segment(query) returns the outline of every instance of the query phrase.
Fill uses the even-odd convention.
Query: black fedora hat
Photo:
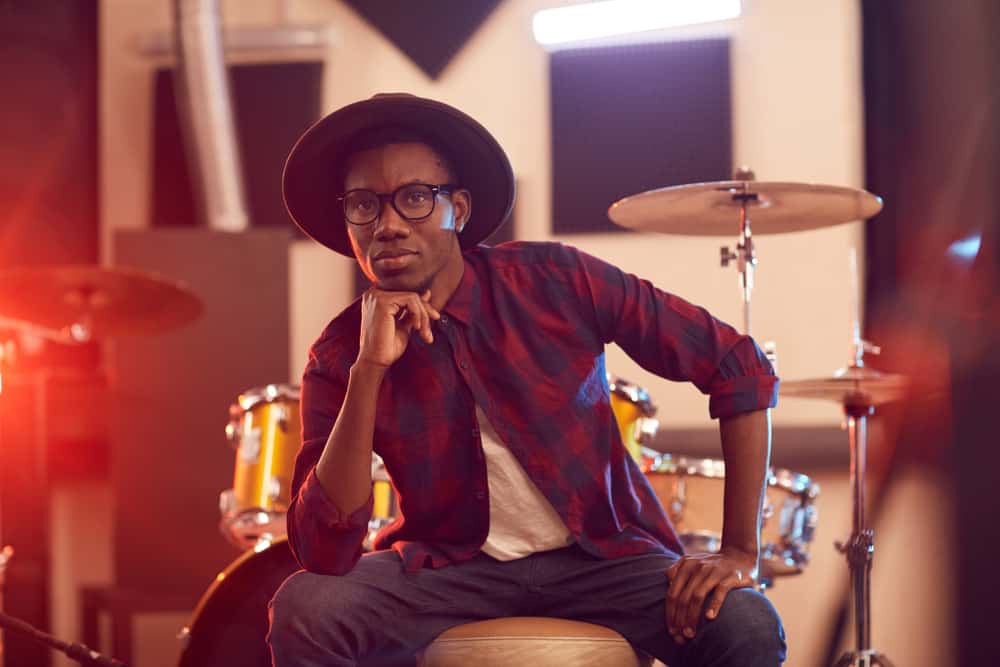
[[[411,129],[443,151],[455,168],[458,185],[469,190],[472,195],[472,214],[459,236],[462,249],[470,248],[485,240],[507,220],[513,207],[515,192],[513,172],[507,156],[497,141],[483,126],[466,114],[444,103],[403,93],[382,94],[342,107],[321,119],[303,133],[290,152],[285,164],[282,182],[285,205],[295,223],[311,238],[341,254],[354,257],[341,208],[336,199],[343,184],[336,182],[336,174],[342,174],[352,139],[360,133],[384,127],[398,127]]]

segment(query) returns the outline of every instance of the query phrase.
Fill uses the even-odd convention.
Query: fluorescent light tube
[[[607,0],[599,2],[573,5],[539,11],[533,18],[533,29],[536,41],[544,45],[564,43],[722,20],[738,17],[741,11],[740,0]]]

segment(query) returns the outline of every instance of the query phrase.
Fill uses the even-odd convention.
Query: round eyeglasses
[[[450,194],[455,186],[450,184],[435,185],[423,183],[411,183],[401,186],[389,194],[379,193],[369,189],[352,189],[337,197],[338,201],[342,203],[345,220],[354,225],[367,225],[376,221],[380,215],[385,201],[389,201],[396,212],[404,219],[410,221],[420,221],[430,216],[434,212],[437,194]]]

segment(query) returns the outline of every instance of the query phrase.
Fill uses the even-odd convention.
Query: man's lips
[[[377,261],[382,259],[393,258],[414,254],[416,254],[410,250],[384,250],[375,255],[373,259]]]
[[[374,256],[374,263],[384,270],[402,269],[410,263],[417,254],[411,251],[395,250],[383,251]]]

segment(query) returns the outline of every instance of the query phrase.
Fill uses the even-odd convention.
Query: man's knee
[[[301,569],[284,581],[273,597],[269,605],[270,630],[269,640],[272,644],[304,641],[312,643],[319,639],[318,635],[327,634],[338,622],[349,618],[351,608],[357,596],[351,592],[353,587],[349,578],[318,575]]]
[[[374,590],[364,582],[364,574],[357,570],[344,576],[321,575],[301,570],[284,581],[271,600],[269,607],[270,628],[269,639],[271,644],[294,644],[303,643],[335,647],[347,641],[357,632],[367,627],[377,625],[383,613]]]
[[[270,623],[269,640],[272,644],[277,643],[283,644],[309,636],[308,620],[315,617],[316,596],[310,595],[311,579],[316,576],[305,571],[298,571],[285,580],[278,589],[269,604],[269,615]]]
[[[718,647],[742,656],[747,661],[741,664],[778,664],[784,660],[786,648],[784,632],[779,616],[770,601],[763,595],[753,590],[744,588],[733,590],[728,594],[717,618],[706,624],[705,629],[712,637],[712,644]]]

